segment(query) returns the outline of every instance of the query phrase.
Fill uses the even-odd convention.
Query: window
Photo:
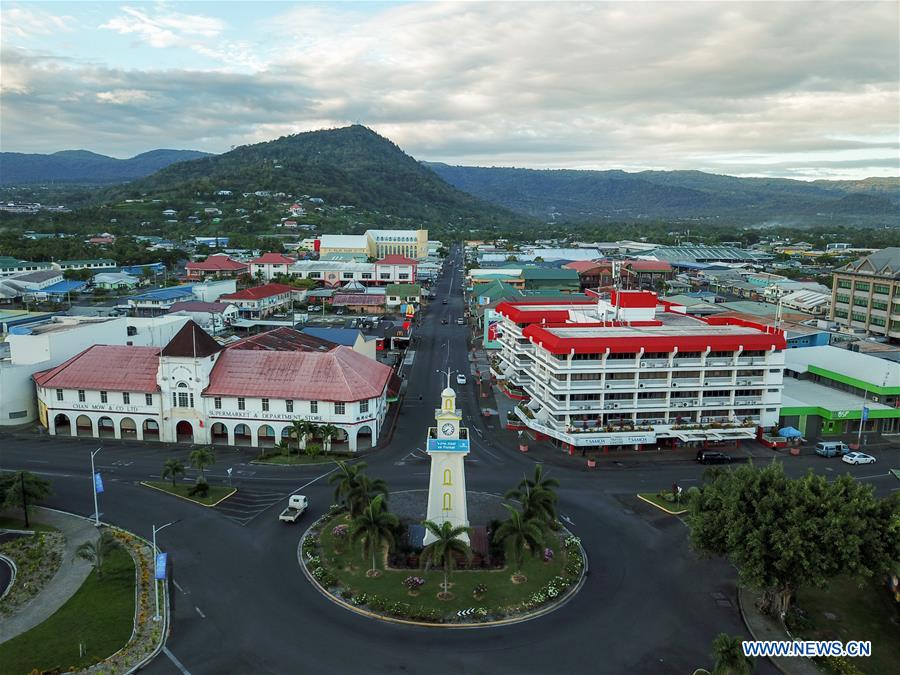
[[[177,407],[185,408],[189,407],[189,399],[188,392],[177,392]]]
[[[100,399],[102,403],[106,403],[108,402],[108,398],[107,393],[106,391],[101,391],[100,394]]]
[[[876,294],[886,295],[890,293],[890,287],[886,285],[880,284],[874,284],[873,289]]]
[[[245,398],[243,397],[238,397],[237,404],[238,406],[238,410],[242,410],[241,411],[245,410]]]
[[[269,411],[269,399],[267,398],[263,398],[261,399],[262,409],[264,411]]]
[[[59,401],[63,401],[63,390],[61,389],[56,389],[56,400]]]
[[[447,492],[443,493],[442,506],[442,510],[452,510],[452,498],[451,493]]]
[[[318,401],[310,401],[310,413],[315,414],[319,413],[318,412]]]
[[[870,289],[870,284],[868,283],[857,282],[854,290],[858,292],[868,292]]]
[[[151,394],[145,394],[145,404],[149,406],[153,405],[153,395]]]
[[[137,328],[134,326],[127,326],[126,330],[127,336],[135,336],[137,333]]]
[[[345,402],[334,402],[334,415],[345,415]]]
[[[123,392],[122,396],[123,400],[123,404],[128,405],[130,404],[130,393],[128,392]]]
[[[285,406],[286,412],[291,413],[292,413],[294,409],[293,400],[286,400],[285,402]]]
[[[851,280],[842,279],[838,280],[837,284],[838,288],[842,288],[847,289],[851,288]]]
[[[362,279],[367,280],[371,280],[372,278],[372,274],[370,273],[362,273],[361,276]]]
[[[219,411],[222,407],[222,401],[221,397],[214,397],[214,408]]]
[[[450,469],[444,469],[443,474],[443,480],[442,485],[452,485],[452,475]]]
[[[363,413],[368,413],[369,411],[369,400],[365,400],[360,402],[360,412]]]

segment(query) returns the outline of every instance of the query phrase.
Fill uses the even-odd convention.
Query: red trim
[[[630,290],[616,291],[614,288],[610,293],[610,303],[621,308],[655,308],[658,303],[657,293],[650,291],[636,291]]]

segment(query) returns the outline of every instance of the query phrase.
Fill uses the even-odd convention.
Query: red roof
[[[256,300],[286,293],[292,292],[294,288],[288,285],[275,283],[265,284],[265,285],[248,288],[237,292],[220,296],[219,300]]]
[[[385,304],[385,296],[372,294],[358,293],[336,293],[332,299],[332,306],[379,306]]]
[[[588,300],[574,300],[564,303],[545,300],[543,301],[502,302],[496,306],[496,312],[507,317],[515,323],[553,323],[564,322],[569,319],[569,310],[596,305],[596,301]],[[552,304],[556,309],[545,309]],[[576,295],[572,297],[580,297]]]
[[[153,392],[158,391],[157,375],[160,349],[155,347],[95,345],[54,368],[36,373],[32,375],[37,385],[49,388],[99,390],[138,392]]]
[[[228,346],[228,349],[274,351],[307,351],[326,352],[338,346],[336,343],[311,335],[302,332],[291,327],[283,326],[266,332],[244,338]]]
[[[670,263],[666,261],[637,260],[625,262],[625,267],[633,271],[652,271],[667,272],[673,269]]]
[[[575,261],[562,265],[563,268],[572,269],[576,270],[579,274],[585,273],[584,272],[598,268],[609,269],[611,270],[611,263],[604,261]]]
[[[356,352],[352,348],[340,346],[326,353],[289,351],[266,351],[227,349],[219,356],[210,376],[210,383],[204,393],[209,396],[218,395],[349,402],[379,397],[386,387],[392,372],[391,368]]]
[[[188,262],[186,265],[186,270],[214,271],[242,271],[248,269],[248,265],[234,260],[226,256],[214,255],[206,258],[206,260],[199,262]]]
[[[290,265],[296,262],[296,259],[283,254],[270,252],[250,261],[251,264],[283,264]]]
[[[379,260],[378,260],[376,264],[391,265],[417,265],[417,261],[413,259],[397,254],[390,254]]]

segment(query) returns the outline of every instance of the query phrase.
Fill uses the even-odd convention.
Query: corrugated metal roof
[[[50,388],[122,391],[135,392],[158,392],[157,375],[159,360],[159,348],[152,347],[94,345],[81,353],[52,369],[36,373],[33,377],[38,385]]]

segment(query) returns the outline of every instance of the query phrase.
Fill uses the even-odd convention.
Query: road
[[[546,617],[507,627],[470,630],[411,628],[364,619],[323,599],[301,574],[296,561],[296,546],[305,527],[333,503],[327,467],[276,467],[253,465],[248,450],[218,450],[216,465],[208,472],[211,482],[224,483],[230,466],[239,497],[214,508],[203,508],[139,486],[140,479],[157,478],[165,458],[187,456],[188,449],[109,442],[96,457],[107,489],[100,497],[102,519],[149,537],[151,526],[179,520],[158,537],[173,563],[172,628],[166,651],[150,665],[147,672],[171,674],[268,673],[639,673],[684,673],[709,663],[710,642],[720,632],[747,634],[736,608],[735,571],[723,560],[700,560],[688,547],[686,526],[633,498],[635,491],[699,481],[703,469],[690,462],[661,462],[591,473],[555,467],[550,472],[560,480],[560,512],[584,544],[590,563],[590,575],[581,592],[564,607]],[[367,457],[370,475],[385,478],[391,490],[426,489],[428,465],[421,448],[444,382],[435,371],[448,368],[468,374],[467,327],[454,323],[463,313],[459,247],[453,247],[449,263],[454,271],[435,284],[437,296],[423,316],[404,404],[390,446]],[[89,456],[97,441],[18,435],[0,436],[0,469],[26,469],[51,478],[55,493],[47,505],[86,515],[93,512]],[[502,493],[533,469],[533,460],[515,451],[512,442],[484,426],[471,377],[468,385],[458,387],[458,403],[472,432],[472,451],[466,462],[469,490]],[[853,467],[801,457],[789,464],[788,471],[797,476],[809,467],[850,471],[885,492],[895,488],[883,467]],[[310,497],[310,512],[295,527],[278,522],[276,516],[288,494],[300,491]],[[757,672],[775,673],[769,663],[760,663]]]

